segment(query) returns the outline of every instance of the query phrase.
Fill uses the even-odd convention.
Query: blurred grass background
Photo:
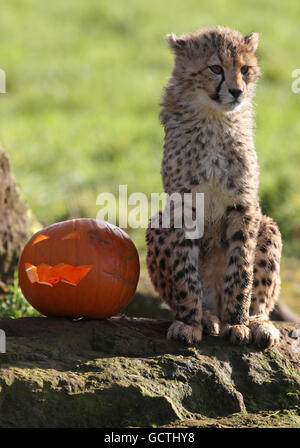
[[[283,282],[282,299],[300,312],[300,198],[299,194],[300,130],[300,96],[291,92],[292,71],[300,66],[300,4],[298,0],[281,1],[253,0],[249,2],[217,0],[167,0],[87,0],[12,0],[1,4],[0,27],[0,66],[7,74],[7,94],[0,97],[0,143],[10,156],[13,170],[30,208],[43,226],[66,218],[84,216],[95,217],[99,208],[96,204],[96,198],[99,193],[108,191],[117,194],[119,184],[128,184],[128,194],[138,191],[148,194],[162,191],[160,174],[163,140],[163,132],[158,119],[160,95],[172,68],[172,56],[166,47],[163,36],[172,31],[178,34],[195,30],[203,26],[219,24],[236,28],[243,32],[258,31],[261,36],[259,53],[263,75],[260,81],[256,98],[257,126],[255,138],[261,169],[261,200],[264,211],[269,214],[279,223],[284,239]],[[145,257],[144,230],[128,230],[139,249],[142,265]]]

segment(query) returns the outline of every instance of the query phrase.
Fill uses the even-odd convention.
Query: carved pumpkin
[[[21,289],[25,297],[32,306],[41,313],[50,316],[60,316],[102,318],[109,317],[120,312],[131,300],[135,292],[139,276],[139,260],[137,251],[133,243],[127,234],[119,228],[106,222],[92,219],[73,219],[48,226],[34,235],[26,245],[22,253],[19,265],[19,281]]]

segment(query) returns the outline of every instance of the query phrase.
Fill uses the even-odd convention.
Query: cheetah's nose
[[[242,93],[243,92],[242,89],[232,88],[234,89],[229,89],[229,91],[234,98],[237,99]]]

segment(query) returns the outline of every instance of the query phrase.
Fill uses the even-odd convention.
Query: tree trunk
[[[14,272],[17,267],[20,253],[28,237],[28,221],[27,208],[20,198],[14,178],[10,170],[10,165],[9,160],[3,149],[0,148],[0,281],[6,283],[12,282],[14,276]]]

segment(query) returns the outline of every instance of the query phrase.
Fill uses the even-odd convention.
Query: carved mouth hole
[[[40,264],[37,266],[29,263],[25,263],[25,268],[28,278],[31,283],[37,283],[47,285],[52,287],[56,284],[60,282],[66,283],[75,286],[77,286],[81,280],[85,277],[92,268],[92,265],[77,266],[73,266],[68,264],[62,263],[53,266],[46,264]]]

